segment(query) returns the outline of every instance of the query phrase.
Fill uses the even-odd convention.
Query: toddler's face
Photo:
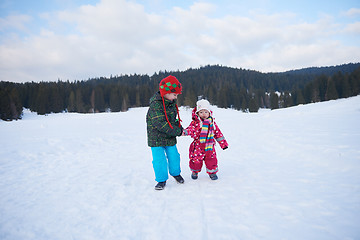
[[[205,119],[209,118],[210,114],[211,113],[207,110],[203,109],[204,110],[201,110],[198,112],[198,116],[203,119]]]
[[[164,99],[165,98],[170,101],[176,100],[178,95],[179,94],[173,93],[168,93],[164,95]]]

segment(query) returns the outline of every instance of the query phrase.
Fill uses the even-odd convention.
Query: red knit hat
[[[177,79],[177,78],[171,75],[169,75],[169,76],[161,80],[160,84],[159,85],[160,94],[162,98],[164,110],[167,122],[168,122],[169,126],[173,129],[172,125],[171,124],[168,119],[165,106],[164,97],[165,94],[172,93],[181,94],[182,88],[181,84],[180,83]],[[181,121],[177,104],[175,104],[177,109],[177,112],[179,120],[179,127],[181,127]]]
[[[169,76],[161,80],[159,87],[160,93],[162,97],[166,94],[168,93],[172,93],[181,94],[182,88],[181,84],[180,83],[177,79],[177,78],[171,75],[169,75]]]

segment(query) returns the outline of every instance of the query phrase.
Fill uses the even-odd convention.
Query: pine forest
[[[42,115],[52,113],[66,112],[89,113],[126,111],[130,108],[148,106],[150,97],[157,91],[160,80],[169,75],[177,76],[183,87],[183,92],[178,98],[178,105],[194,107],[196,102],[200,98],[208,99],[212,104],[222,108],[231,108],[247,112],[256,112],[261,108],[275,109],[289,107],[297,105],[350,97],[360,94],[360,63],[352,63],[337,66],[308,68],[278,73],[262,73],[258,71],[234,68],[216,65],[210,65],[194,69],[189,69],[185,71],[161,71],[152,75],[126,75],[94,78],[86,80],[70,81],[59,80],[55,82],[36,82],[16,83],[5,81],[0,81],[0,118],[7,121],[21,119],[24,107]]]

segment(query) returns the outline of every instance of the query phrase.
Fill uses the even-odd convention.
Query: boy
[[[181,84],[175,77],[171,75],[161,80],[159,86],[159,90],[150,100],[150,106],[146,116],[148,145],[151,149],[153,159],[152,163],[155,174],[155,179],[158,183],[155,187],[156,190],[164,190],[168,176],[168,170],[170,175],[174,177],[177,182],[183,184],[184,180],[180,174],[181,173],[180,164],[180,155],[175,144],[177,143],[176,137],[182,135],[183,129],[180,123],[180,119],[178,107],[176,101],[178,94],[181,94],[182,88]]]

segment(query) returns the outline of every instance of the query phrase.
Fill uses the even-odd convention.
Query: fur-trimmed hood
[[[197,108],[195,107],[192,111],[192,120],[193,120],[201,125],[199,126],[202,127],[202,122],[201,118],[197,115]],[[213,119],[214,122],[215,120],[215,118],[213,116],[213,112],[210,110],[209,109],[210,115]],[[214,124],[214,128],[216,128],[215,126]]]

